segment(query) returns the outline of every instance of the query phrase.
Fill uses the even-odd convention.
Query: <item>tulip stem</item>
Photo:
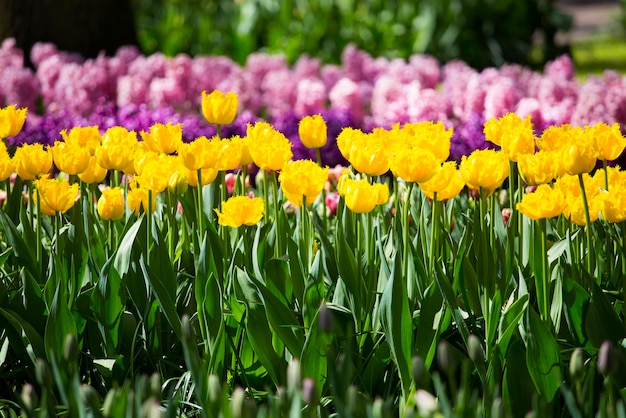
[[[276,172],[272,170],[271,175],[270,181],[272,190],[273,204],[274,217],[276,236],[276,251],[275,255],[278,257],[283,254],[281,231],[281,225],[279,217],[280,212],[279,209],[279,202]]]
[[[408,182],[407,185],[405,197],[402,207],[403,247],[403,276],[407,282],[407,289],[410,301],[414,298],[415,291],[414,286],[416,285],[420,300],[424,297],[423,296],[419,278],[415,276],[415,283],[410,279],[409,272],[409,258],[411,242],[409,236],[410,225],[409,218],[409,206],[414,182]]]
[[[201,240],[204,232],[203,220],[203,216],[204,208],[203,199],[202,172],[201,168],[197,170],[197,218],[198,230],[200,234]]]
[[[608,171],[607,166],[607,161],[605,158],[603,161],[602,159],[603,165],[604,178],[605,184],[605,188],[607,192],[609,189]]]
[[[435,271],[434,266],[435,260],[438,256],[437,247],[437,234],[439,226],[438,217],[439,216],[438,209],[437,192],[434,192],[432,201],[431,238],[430,246],[429,269],[430,273],[435,277]]]
[[[591,224],[588,203],[582,174],[578,174],[579,182],[581,189],[586,223],[585,228],[587,244],[586,247],[586,261],[588,273],[592,275],[592,262],[591,258],[592,252],[592,247],[593,243],[592,238]]]
[[[146,239],[147,237],[146,248],[146,265],[149,266],[150,264],[150,243],[151,239],[152,217],[152,195],[153,191],[149,189],[148,192],[148,199],[147,222],[147,234]]]

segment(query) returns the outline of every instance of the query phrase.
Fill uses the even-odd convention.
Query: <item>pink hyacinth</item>
[[[434,89],[430,88],[420,88],[417,83],[413,83],[407,86],[407,113],[409,121],[413,122],[424,121],[441,121],[447,125],[451,124],[450,120],[452,107],[447,97]]]
[[[298,82],[296,90],[296,99],[294,107],[294,111],[300,116],[315,114],[325,109],[326,105],[327,92],[323,82],[316,78],[305,78]]]
[[[610,115],[605,104],[606,85],[600,78],[593,76],[588,78],[579,91],[579,98],[577,104],[574,109],[571,119],[571,125],[580,126],[590,125],[600,121],[612,124],[614,121]]]
[[[26,107],[30,109],[35,109],[37,100],[40,94],[40,85],[33,71],[26,68],[14,68],[10,67],[0,71],[0,105],[4,104],[14,104],[20,107]]]
[[[342,78],[335,84],[329,93],[329,98],[331,107],[339,109],[348,109],[351,113],[357,123],[362,123],[364,116],[364,105],[366,101],[360,86],[355,82],[347,78]]]
[[[149,90],[148,82],[141,77],[129,75],[125,75],[118,79],[117,90],[117,97],[116,101],[118,106],[122,106],[130,104],[140,104],[148,102]]]
[[[517,104],[524,94],[522,92],[514,81],[507,77],[499,77],[490,84],[486,90],[484,110],[484,116],[486,120],[493,118],[500,118],[506,114],[514,111]]]

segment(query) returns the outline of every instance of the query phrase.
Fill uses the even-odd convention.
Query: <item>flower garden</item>
[[[626,122],[626,79],[612,71],[580,81],[568,56],[549,62],[541,72],[514,64],[478,71],[458,60],[442,64],[429,55],[414,55],[409,60],[375,58],[353,46],[344,50],[341,64],[326,64],[304,56],[291,66],[281,57],[256,52],[241,66],[222,56],[143,56],[134,47],[121,48],[115,56],[86,59],[40,43],[31,51],[35,69],[25,68],[22,53],[9,39],[0,47],[0,179],[3,185],[0,218],[0,412],[3,416],[150,417],[429,417],[626,416],[626,243],[626,174],[620,167],[626,140],[620,127]]]

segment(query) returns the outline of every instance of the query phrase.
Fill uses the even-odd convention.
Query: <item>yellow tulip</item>
[[[0,146],[0,153],[0,181],[4,181],[4,180],[8,179],[15,170],[15,166],[13,161],[10,157],[5,147]],[[0,144],[4,144],[4,143],[0,141]]]
[[[27,108],[23,108],[17,109],[15,105],[10,105],[0,109],[0,140],[17,135],[22,130],[27,113]]]
[[[94,155],[96,148],[102,143],[102,137],[100,134],[98,126],[89,126],[85,127],[79,126],[72,128],[69,132],[66,130],[62,130],[61,134],[64,142],[68,144],[74,145],[85,148],[89,150],[90,155]]]
[[[610,188],[608,192],[603,192],[601,210],[602,215],[608,222],[617,223],[626,221],[626,188],[622,187],[618,188]]]
[[[171,194],[176,195],[181,195],[187,192],[189,186],[189,182],[187,174],[188,170],[182,166],[181,166],[179,170],[172,173],[168,181],[167,189]]]
[[[251,226],[256,224],[262,219],[264,211],[264,202],[262,198],[251,198],[247,196],[234,196],[223,202],[221,206],[222,212],[214,208],[214,210],[218,216],[218,223],[223,226],[227,226],[237,228],[243,225]]]
[[[293,156],[291,149],[292,145],[288,138],[265,121],[255,122],[254,126],[248,123],[247,127],[248,147],[254,163],[262,170],[268,170],[277,171],[281,169],[286,162],[290,160]]]
[[[141,188],[149,190],[156,194],[163,192],[168,186],[169,180],[173,173],[183,168],[178,157],[164,154],[151,154],[143,165],[140,175],[135,176],[135,180],[140,184]]]
[[[323,147],[327,141],[327,125],[321,115],[317,114],[303,117],[299,123],[298,129],[300,140],[304,146],[311,149]]]
[[[182,124],[177,124],[173,125],[170,121],[166,124],[159,123],[157,122],[151,126],[149,132],[141,131],[140,135],[142,139],[146,144],[149,150],[159,153],[170,154],[174,153],[182,142]]]
[[[441,166],[441,162],[435,157],[433,153],[425,149],[416,148],[412,149],[407,149],[399,151],[390,157],[390,168],[395,177],[399,177],[408,182],[414,182],[419,183],[426,182],[432,178],[437,172]]]
[[[397,138],[396,146],[406,149],[406,148],[427,150],[431,152],[440,164],[449,158],[451,145],[451,139],[453,132],[453,128],[446,128],[443,122],[422,121],[414,123],[406,123],[401,128],[396,124],[392,129],[393,137]]]
[[[107,177],[108,170],[100,166],[98,159],[94,156],[90,156],[87,167],[84,171],[78,174],[79,179],[85,183],[88,184],[100,183]]]
[[[551,218],[558,216],[562,213],[565,208],[565,199],[563,194],[559,188],[553,189],[549,184],[541,184],[536,188],[534,192],[525,194],[520,202],[516,204],[516,209],[532,220]]]
[[[239,166],[242,160],[243,148],[244,146],[242,141],[227,139],[222,139],[215,137],[210,141],[214,142],[217,149],[217,158],[215,168],[219,171],[226,171],[233,170]]]
[[[188,143],[180,143],[178,150],[178,154],[181,158],[183,163],[187,169],[194,171],[200,169],[204,169],[215,168],[217,161],[218,151],[217,142],[210,140],[205,136],[201,136]]]
[[[523,119],[514,113],[509,113],[498,119],[492,118],[484,124],[485,139],[501,147],[503,153],[506,154],[511,161],[517,161],[520,155],[531,154],[535,152],[535,140],[530,115]]]
[[[303,202],[303,196],[305,196],[307,205],[312,204],[317,198],[323,189],[328,177],[328,167],[322,169],[316,162],[309,160],[298,160],[292,161],[285,164],[279,176],[279,180],[284,194],[291,203],[296,206],[302,206]]]
[[[381,128],[375,128],[371,133],[362,138],[361,143],[356,143],[352,146],[348,160],[358,172],[372,176],[378,176],[386,173],[390,167],[390,155],[388,145],[388,131]]]
[[[442,164],[433,176],[427,181],[419,183],[420,188],[429,199],[433,199],[436,192],[437,194],[437,201],[442,201],[451,199],[458,195],[464,187],[465,184],[461,175],[456,166],[456,162],[450,161]]]
[[[129,184],[129,188],[127,196],[127,204],[129,208],[135,215],[139,215],[142,211],[147,212],[149,204],[149,196],[148,189],[139,186],[136,181],[132,180]],[[156,210],[156,193],[152,193],[151,205],[150,207],[152,213]]]
[[[59,170],[69,175],[75,175],[86,170],[91,156],[88,148],[79,145],[75,143],[68,143],[60,141],[56,141],[51,149],[54,163]]]
[[[517,160],[519,173],[527,185],[536,185],[548,183],[555,179],[558,173],[558,154],[554,151],[547,151],[541,150],[533,154],[520,154]]]
[[[475,150],[468,156],[463,156],[459,169],[464,181],[469,188],[476,190],[483,189],[488,195],[492,193],[500,187],[509,174],[509,161],[507,155],[501,152],[489,149],[483,150]]]
[[[252,157],[249,150],[248,138],[246,137],[243,138],[238,135],[236,135],[231,138],[232,143],[233,142],[241,144],[241,158],[239,164],[240,166],[245,167],[252,163],[253,161]]]
[[[568,198],[565,200],[566,204],[563,214],[573,223],[580,226],[584,226],[587,224],[584,205],[582,198]],[[592,223],[597,220],[602,209],[602,198],[599,193],[598,193],[590,197],[587,195],[587,203],[590,221]]]
[[[122,218],[125,212],[125,207],[123,191],[120,187],[115,187],[113,188],[105,188],[97,202],[97,210],[102,220],[118,220]]]
[[[610,126],[604,122],[600,122],[587,128],[592,139],[597,155],[598,160],[612,161],[618,158],[622,153],[626,145],[626,138],[622,135],[619,124],[615,123]]]
[[[573,141],[561,149],[560,154],[560,164],[566,174],[575,175],[591,172],[595,168],[597,161],[597,153],[591,141],[587,140],[581,140],[577,141]]]
[[[16,172],[21,179],[26,180],[33,180],[38,177],[49,172],[51,170],[53,160],[52,155],[47,148],[44,148],[42,144],[38,143],[26,144],[22,145],[17,148],[13,157]]]
[[[218,174],[218,170],[211,168],[205,169],[200,169],[201,181],[203,186],[212,183],[216,179]],[[198,170],[187,170],[186,173],[189,186],[193,187],[197,187],[198,183]]]
[[[550,126],[544,130],[540,137],[536,138],[536,142],[537,146],[540,150],[555,151],[560,149],[571,142],[572,138],[576,138],[583,135],[583,127],[574,127],[568,124],[564,124],[559,126],[554,125]]]
[[[345,159],[349,160],[351,153],[353,147],[359,147],[363,143],[367,142],[367,134],[358,129],[350,127],[346,127],[341,130],[336,139],[337,145],[340,152]]]
[[[224,93],[218,90],[215,90],[208,94],[204,90],[202,93],[202,112],[205,118],[209,123],[221,125],[232,123],[236,117],[238,105],[238,97],[236,93],[230,92]]]
[[[68,181],[61,178],[57,179],[50,179],[46,177],[42,177],[37,180],[34,183],[40,197],[41,201],[45,203],[46,209],[49,209],[55,213],[64,213],[73,206],[79,194],[79,188],[77,183],[70,185]]]
[[[104,134],[101,145],[96,148],[95,154],[101,167],[114,170],[123,171],[133,162],[133,155],[138,142],[135,131],[129,131],[123,127],[119,126],[115,126],[108,129]]]
[[[386,203],[389,197],[389,191],[386,184],[377,183],[371,184],[365,179],[356,180],[349,178],[343,178],[340,193],[344,197],[347,207],[352,211],[356,213],[367,213],[371,211],[378,205]]]

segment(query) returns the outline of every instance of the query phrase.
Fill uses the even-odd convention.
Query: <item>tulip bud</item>
[[[313,379],[309,378],[305,378],[302,383],[302,394],[304,402],[312,407],[312,408],[316,407],[319,401],[319,397],[315,383]]]
[[[75,365],[78,361],[79,353],[77,340],[75,335],[71,333],[68,333],[65,338],[63,349],[63,358],[67,363],[71,365]]]
[[[499,397],[495,399],[494,398],[491,410],[491,417],[494,418],[500,418],[504,416],[504,405],[502,400],[503,399]]]
[[[428,384],[428,373],[425,367],[424,361],[421,357],[416,355],[412,359],[412,371],[413,379],[417,388],[425,388]]]
[[[222,388],[218,377],[214,374],[210,374],[208,378],[208,396],[209,402],[213,404],[217,404],[220,400],[222,395]]]
[[[610,340],[605,340],[602,344],[599,350],[597,364],[598,362],[598,368],[603,375],[609,376],[616,372],[619,367],[619,362],[620,360],[619,353]]]
[[[160,399],[162,394],[161,378],[160,374],[156,372],[151,375],[149,382],[150,394],[150,395],[156,399]]]
[[[288,364],[287,375],[287,386],[290,392],[293,393],[301,389],[302,382],[301,377],[301,372],[299,360],[294,359]]]
[[[436,354],[439,367],[446,373],[449,375],[453,373],[456,367],[456,363],[448,343],[443,339],[438,345]]]
[[[431,393],[426,391],[422,389],[418,389],[415,394],[415,403],[419,412],[419,416],[422,416],[426,417],[431,416],[438,411],[438,406],[437,401]]]
[[[176,195],[181,195],[185,193],[188,189],[189,184],[187,175],[182,174],[178,171],[175,171],[170,177],[168,183],[168,190],[171,194]]]
[[[583,352],[582,348],[578,347],[572,352],[570,360],[569,370],[572,378],[577,381],[581,379],[583,375],[584,369],[584,361]]]
[[[244,416],[245,392],[241,387],[237,387],[233,392],[231,398],[231,412],[233,418],[243,418]]]
[[[34,410],[38,405],[38,398],[35,390],[32,384],[26,382],[22,388],[21,394],[21,398],[23,403],[27,410]]]
[[[483,364],[485,361],[485,353],[483,349],[482,345],[479,339],[475,334],[471,334],[468,339],[468,353],[471,360],[476,364]]]
[[[325,301],[323,301],[320,307],[318,315],[319,326],[321,331],[327,333],[332,331],[333,325],[333,320],[332,315],[327,306]]]
[[[35,373],[37,381],[42,387],[47,388],[51,388],[53,383],[50,369],[48,364],[43,359],[39,358],[35,366]]]
[[[93,410],[99,410],[101,405],[100,396],[96,390],[90,385],[85,384],[81,386],[81,395],[84,402],[87,405]]]
[[[158,402],[154,399],[150,398],[143,403],[141,407],[141,417],[148,418],[160,418],[161,416],[160,406]]]

